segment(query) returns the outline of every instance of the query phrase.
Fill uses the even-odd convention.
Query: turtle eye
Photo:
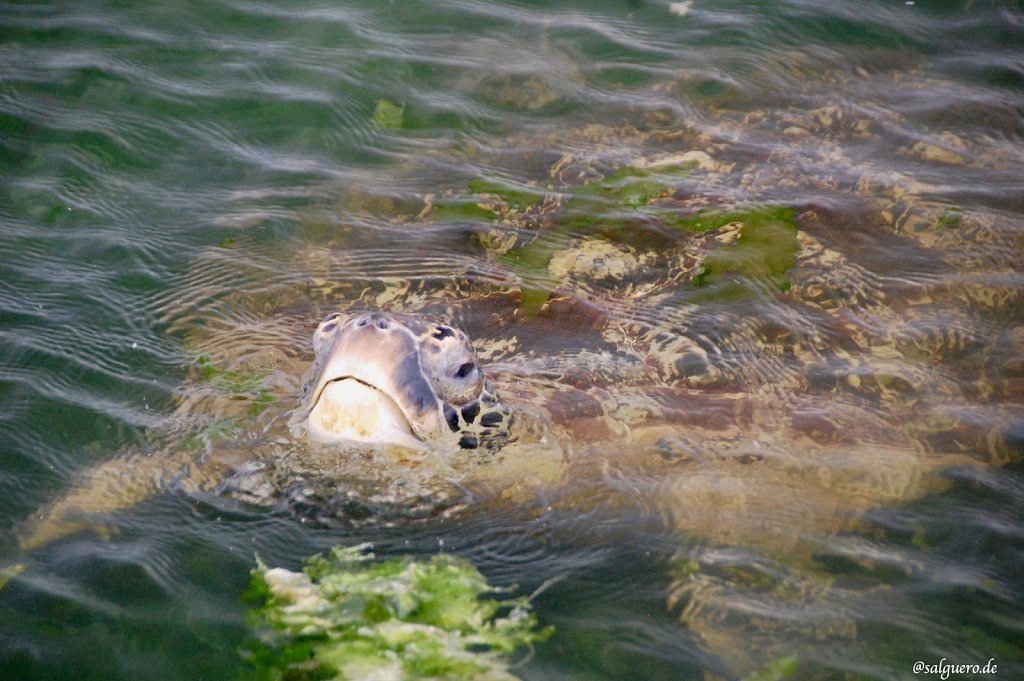
[[[476,368],[476,364],[472,362],[468,362],[459,366],[454,375],[458,378],[465,378],[473,372]]]

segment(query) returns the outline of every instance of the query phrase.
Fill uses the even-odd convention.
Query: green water
[[[532,594],[538,621],[556,632],[512,671],[523,679],[911,679],[914,663],[998,664],[997,679],[1024,673],[1024,481],[1020,466],[1024,436],[1024,18],[1020,2],[481,2],[218,1],[0,3],[0,566],[14,576],[0,588],[0,679],[237,679],[256,674],[239,652],[252,637],[242,597],[256,559],[290,568],[333,545],[372,542],[379,557],[427,559],[442,550],[468,560],[493,584]],[[479,342],[496,383],[523,411],[556,423],[549,445],[566,468],[515,497],[479,495],[459,510],[389,515],[370,506],[252,507],[213,485],[197,491],[174,478],[205,455],[265,458],[278,446],[303,451],[279,425],[297,401],[315,323],[328,311],[363,307],[447,315]],[[27,527],[97,468],[130,469],[150,460],[168,482],[157,492],[117,505],[118,482],[93,495],[105,512],[29,551],[18,547]],[[542,453],[513,472],[525,478],[550,464]],[[643,440],[654,426],[671,435]]]

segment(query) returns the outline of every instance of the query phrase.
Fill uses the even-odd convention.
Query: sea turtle
[[[851,636],[850,600],[875,596],[869,588],[851,594],[808,566],[829,537],[857,527],[864,512],[942,488],[945,469],[1019,460],[1021,407],[1011,399],[1019,384],[1024,332],[993,318],[1021,319],[1022,293],[1012,278],[984,281],[972,266],[986,256],[1002,270],[1020,266],[1020,234],[979,209],[948,216],[923,185],[838,152],[894,123],[891,115],[825,103],[813,109],[715,111],[714,122],[682,127],[660,120],[522,136],[493,152],[506,161],[514,148],[530,150],[515,183],[484,177],[421,196],[388,202],[402,213],[376,217],[376,230],[364,229],[368,215],[305,219],[294,247],[266,252],[243,238],[204,253],[172,296],[199,303],[186,307],[164,304],[168,333],[180,339],[194,366],[153,456],[118,457],[99,467],[22,536],[27,548],[68,532],[76,508],[110,513],[156,487],[215,490],[220,497],[276,507],[321,522],[392,522],[513,505],[538,518],[602,508],[639,508],[681,536],[669,593],[683,623],[715,653],[733,653],[728,672],[740,677],[780,651],[765,643],[737,654],[739,637],[786,628],[797,640]],[[362,363],[335,371],[335,351],[357,348]],[[907,151],[927,162],[948,163],[950,159],[913,144]],[[392,346],[354,341],[362,332],[387,335]],[[337,437],[395,447],[307,442]],[[298,408],[299,378],[311,359],[313,368]],[[984,152],[965,142],[958,155],[979,160]],[[743,570],[735,567],[736,550],[754,557]],[[919,281],[899,276],[909,257]],[[319,319],[310,355],[309,320]],[[337,405],[374,405],[343,413]],[[751,616],[749,603],[768,604]]]

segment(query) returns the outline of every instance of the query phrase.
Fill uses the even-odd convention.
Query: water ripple
[[[99,653],[111,676],[177,677],[181,658],[213,677],[237,675],[241,592],[255,552],[294,568],[302,556],[340,542],[377,541],[393,555],[433,555],[440,547],[469,558],[497,585],[549,586],[533,603],[560,631],[525,676],[752,677],[768,663],[798,656],[808,676],[891,675],[893,646],[926,651],[940,642],[948,658],[1007,646],[1020,603],[1021,518],[1019,464],[1024,313],[1024,156],[1019,3],[785,2],[424,2],[217,0],[205,3],[14,5],[0,7],[0,180],[1,530],[6,537],[68,490],[111,513],[96,523],[122,531],[113,544],[78,535],[28,555],[29,571],[0,591],[0,617],[18,632],[0,639],[0,666],[24,677],[66,676]],[[321,314],[360,307],[430,312],[467,326],[528,437],[545,438],[565,466],[558,480],[417,522],[311,528],[285,513],[248,508],[183,484],[132,509],[110,508],[140,495],[115,479],[106,503],[85,483],[94,470],[174,475],[198,458],[272,456],[276,421],[289,410],[311,353],[310,334]],[[702,285],[698,265],[710,252],[727,253],[742,235],[728,228],[691,231],[688,217],[764,206],[791,207],[797,240],[772,276],[726,271],[731,288]],[[491,218],[481,181],[544,200]],[[657,183],[651,201],[602,194],[601,182]],[[248,386],[279,400],[254,417]],[[155,641],[201,640],[187,655]],[[650,169],[690,152],[694,167]],[[467,214],[437,218],[445,200]],[[511,461],[508,469],[533,476],[531,462]],[[567,205],[596,191],[582,210]]]

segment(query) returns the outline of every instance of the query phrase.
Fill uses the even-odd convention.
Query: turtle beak
[[[415,435],[407,418],[394,400],[377,388],[351,376],[331,379],[322,388],[312,404],[307,421],[307,431],[311,439],[320,442],[355,442],[367,444],[394,444],[416,449],[424,447],[423,441]]]
[[[375,444],[391,443],[421,448],[440,433],[447,432],[447,426],[433,388],[422,371],[418,346],[412,334],[401,325],[371,315],[352,319],[323,342],[318,352],[315,377],[308,394],[307,413],[307,430],[311,439],[330,442],[347,441]]]

